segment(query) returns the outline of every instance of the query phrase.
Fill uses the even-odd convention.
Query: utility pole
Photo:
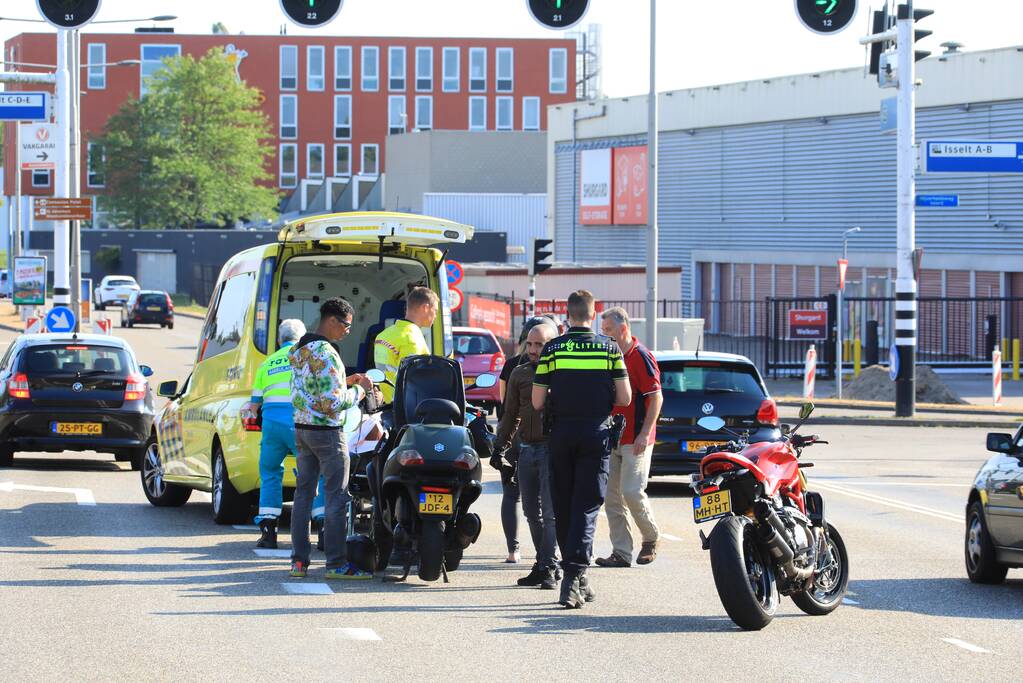
[[[647,274],[647,297],[645,310],[647,325],[647,344],[651,350],[658,350],[657,330],[658,238],[657,201],[658,197],[658,179],[657,175],[658,157],[658,108],[656,84],[656,0],[650,0],[650,21],[649,40],[650,44],[649,65],[648,126],[648,171],[647,175],[648,197]]]
[[[70,196],[70,180],[68,171],[70,135],[69,126],[70,119],[71,79],[68,61],[69,29],[59,28],[57,32],[56,111],[56,116],[58,135],[58,151],[54,174],[54,197],[65,198]],[[68,221],[54,221],[54,293],[53,302],[55,306],[70,306],[69,263],[69,232]]]
[[[80,34],[78,29],[73,29],[70,33],[68,44],[71,81],[69,103],[71,110],[67,130],[70,152],[68,167],[70,197],[80,197],[81,172],[80,165],[81,154],[80,139],[80,86],[81,76],[80,53]],[[81,332],[81,263],[80,222],[76,220],[70,222],[70,272],[71,308],[75,315],[75,332]]]

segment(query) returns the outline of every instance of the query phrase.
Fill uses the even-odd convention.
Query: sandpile
[[[888,368],[880,365],[873,365],[862,370],[860,376],[845,386],[844,398],[859,400],[895,402],[895,383],[890,379]],[[963,404],[967,403],[950,390],[930,366],[918,365],[916,369],[916,401],[923,403],[954,404]]]

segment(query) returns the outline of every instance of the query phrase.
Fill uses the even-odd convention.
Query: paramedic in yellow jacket
[[[377,337],[374,344],[374,355],[375,367],[384,373],[393,386],[401,360],[409,356],[429,354],[430,352],[421,328],[430,328],[434,323],[439,307],[439,297],[428,287],[415,287],[406,296],[406,316],[384,330]],[[384,402],[389,403],[393,400],[394,387],[385,384],[380,387]]]

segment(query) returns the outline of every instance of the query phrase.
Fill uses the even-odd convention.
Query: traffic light
[[[589,0],[527,0],[530,13],[536,21],[545,27],[555,29],[566,29],[578,23],[584,16],[588,8]]]
[[[871,35],[881,34],[891,28],[894,22],[894,18],[889,15],[887,9],[886,3],[881,10],[873,12],[872,18]],[[881,55],[887,51],[891,46],[891,42],[887,41],[872,42],[870,48],[869,73],[876,76],[879,75],[880,69]]]
[[[914,23],[934,14],[934,10],[922,9],[914,9],[912,15],[912,19]],[[897,10],[897,15],[899,20],[909,19],[909,7],[905,4],[899,4]],[[933,31],[914,29],[913,43],[925,38],[933,33]],[[918,61],[930,55],[931,51],[918,50],[914,50],[914,61]]]
[[[548,248],[553,244],[553,239],[548,239],[534,238],[533,245],[532,276],[536,276],[551,268],[553,263],[543,261],[546,259],[553,256],[553,250]]]
[[[343,0],[280,0],[282,9],[289,19],[298,25],[307,28],[321,27],[334,19],[339,12],[343,4]]]
[[[99,8],[100,0],[37,0],[37,6],[40,13],[47,22],[59,29],[74,29],[79,28],[87,24],[93,19]]]
[[[844,29],[850,24],[856,13],[856,0],[796,0],[796,11],[801,22],[811,31],[821,34],[831,34],[836,33]]]

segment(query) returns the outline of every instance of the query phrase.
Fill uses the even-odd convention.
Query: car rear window
[[[117,286],[134,285],[136,284],[134,280],[126,279],[113,279],[108,281],[107,285],[112,287]]]
[[[159,293],[153,293],[149,294],[143,294],[139,296],[140,305],[146,306],[147,305],[164,305],[167,299],[166,295]]]
[[[667,393],[684,394],[699,393],[703,394],[726,393],[738,393],[765,396],[764,390],[759,383],[754,370],[751,366],[734,363],[721,363],[706,361],[667,361],[660,363],[662,391]]]
[[[498,353],[500,350],[495,340],[489,336],[474,334],[455,334],[455,352],[464,355],[468,355],[491,354]]]
[[[126,375],[132,366],[126,351],[120,348],[105,346],[91,346],[83,344],[64,344],[60,345],[34,346],[27,349],[22,362],[22,371],[31,374],[71,374],[84,373],[93,374],[110,373]]]

